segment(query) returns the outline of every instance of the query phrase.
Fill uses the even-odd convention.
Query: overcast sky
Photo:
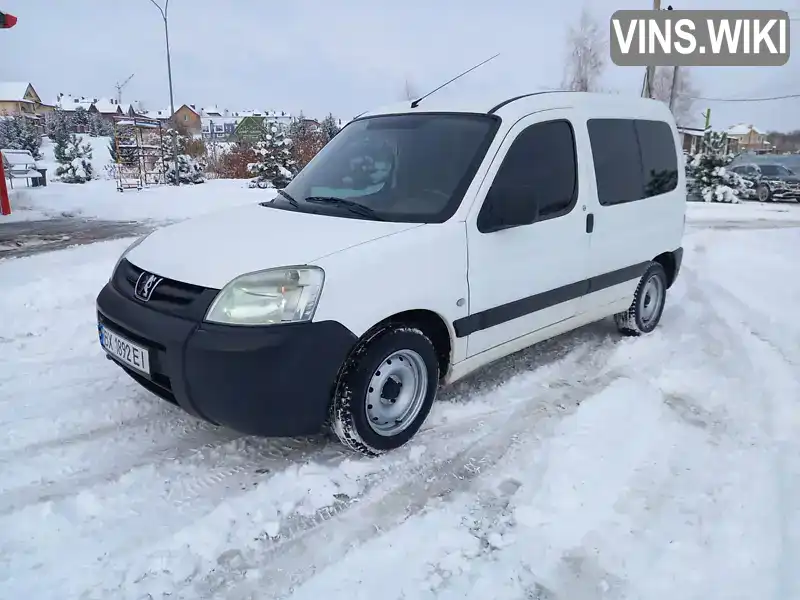
[[[464,69],[500,51],[501,56],[452,86],[448,93],[470,92],[483,88],[500,95],[558,86],[562,80],[566,31],[578,18],[584,0],[289,0],[170,0],[169,14],[176,109],[181,104],[216,105],[234,110],[259,108],[322,116],[329,112],[346,119],[368,109],[402,99],[406,77],[420,93],[429,90]],[[162,20],[150,0],[0,0],[0,8],[20,18],[15,29],[0,31],[0,80],[29,81],[47,103],[60,92],[97,97],[114,97],[114,83],[136,73],[123,92],[123,102],[142,101],[149,110],[169,107]],[[691,70],[699,95],[717,98],[759,97],[800,92],[800,57],[794,56],[786,66],[769,68],[701,68]],[[715,128],[744,121],[769,130],[800,129],[800,99],[753,103],[696,102],[697,123],[703,110],[710,105]],[[618,92],[639,93],[644,69],[614,67],[609,61],[602,85]],[[588,5],[605,29],[614,10],[650,7],[647,1],[591,0]],[[767,8],[763,0],[687,0],[688,6],[673,4],[674,8]],[[800,16],[800,0],[776,0],[767,6]],[[797,45],[800,21],[795,21],[791,39]]]

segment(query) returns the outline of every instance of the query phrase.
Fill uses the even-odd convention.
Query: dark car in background
[[[745,179],[753,182],[753,194],[756,199],[763,202],[786,199],[800,201],[800,177],[792,170],[783,164],[775,163],[742,163],[729,167],[731,171],[741,176]]]

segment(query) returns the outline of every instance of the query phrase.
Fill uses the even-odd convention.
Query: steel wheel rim
[[[642,290],[640,298],[640,316],[643,324],[648,325],[656,318],[660,311],[663,301],[663,283],[660,277],[656,275],[652,275],[646,282]]]
[[[766,201],[768,196],[768,191],[766,187],[762,186],[758,188],[758,197],[760,201]]]
[[[411,350],[399,350],[386,357],[374,371],[365,398],[365,408],[368,422],[372,430],[379,435],[385,437],[394,436],[408,428],[420,412],[426,398],[428,389],[428,373],[426,364],[419,354]]]

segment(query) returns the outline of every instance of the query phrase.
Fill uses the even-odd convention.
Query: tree
[[[177,175],[174,166],[170,165],[166,173],[166,177],[167,183],[175,184],[177,178],[181,184],[197,184],[205,182],[205,177],[204,166],[196,159],[186,154],[179,154],[177,158]]]
[[[106,119],[105,120],[99,112],[88,113],[88,126],[87,130],[90,136],[94,137],[101,136],[109,136],[113,134],[112,128]]]
[[[691,74],[686,68],[679,69],[676,87],[676,95],[672,111],[677,122],[689,126],[694,102],[693,97],[697,95],[698,91],[693,84]],[[656,67],[652,87],[652,97],[668,104],[670,99],[674,69],[670,67]]]
[[[596,20],[588,10],[583,8],[577,27],[571,27],[568,32],[567,41],[567,56],[562,85],[564,89],[587,92],[599,90],[599,81],[605,67],[605,57],[607,53],[607,43],[601,28]]]
[[[323,130],[321,125],[305,117],[301,111],[298,118],[289,126],[289,136],[291,140],[291,144],[292,156],[296,165],[297,170],[302,169],[322,148],[329,141]]]
[[[326,141],[330,141],[341,129],[335,117],[330,112],[329,115],[323,119],[323,121],[319,124]]]
[[[257,162],[258,158],[253,148],[250,144],[241,142],[236,142],[230,149],[222,153],[218,161],[217,168],[217,175],[222,178],[231,179],[246,179],[252,177],[249,166]]]
[[[88,130],[90,116],[87,110],[80,105],[73,113],[71,121],[72,125],[76,130],[80,130],[84,132]]]
[[[29,151],[35,160],[43,158],[40,151],[41,143],[41,138],[35,126],[28,117],[21,116],[5,116],[0,118],[0,148],[16,149]]]
[[[284,188],[294,175],[295,162],[291,152],[292,140],[285,135],[284,131],[275,124],[269,124],[262,138],[255,146],[256,161],[249,166],[249,172],[256,177],[251,184],[254,187],[267,188]]]
[[[60,109],[56,109],[48,115],[46,123],[46,132],[53,143],[57,144],[61,139],[62,143],[69,135],[71,128],[71,115]]]
[[[79,137],[74,133],[70,133],[67,138],[56,143],[55,153],[60,166],[56,170],[56,176],[66,183],[84,183],[92,179],[93,173],[93,168],[90,161],[92,157],[92,149],[89,143],[81,145]]]
[[[714,202],[737,203],[748,194],[748,190],[752,184],[727,168],[733,157],[725,152],[727,137],[725,133],[707,131],[704,137],[702,151],[688,159],[686,165],[686,175],[691,181],[689,191],[699,195],[706,202]]]

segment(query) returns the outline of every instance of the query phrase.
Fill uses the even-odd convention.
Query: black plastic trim
[[[457,338],[462,338],[472,334],[556,305],[573,300],[585,295],[640,278],[650,263],[640,263],[524,298],[482,311],[454,321],[453,325]]]
[[[551,93],[558,93],[567,92],[571,90],[547,90],[545,91],[535,92],[516,96],[503,101],[490,109],[487,113],[491,115],[496,113],[500,109],[511,103],[524,98]]]

